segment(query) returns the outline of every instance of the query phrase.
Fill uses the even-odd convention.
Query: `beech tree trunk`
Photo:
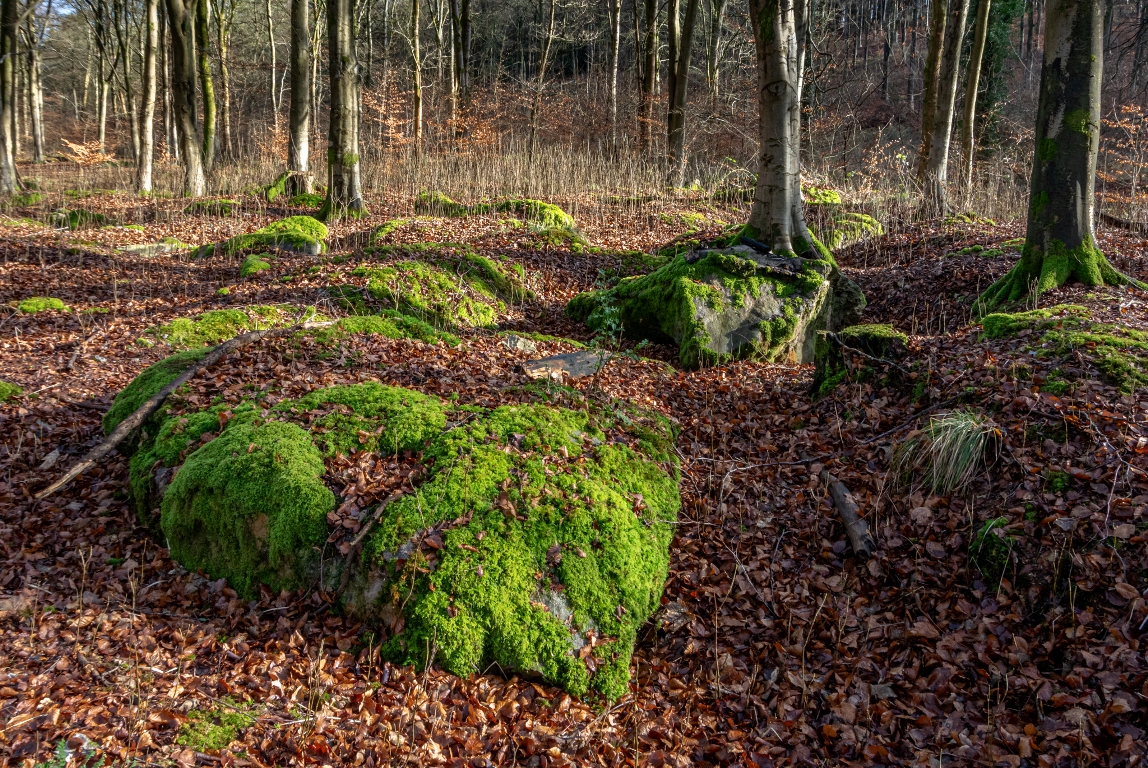
[[[144,50],[142,80],[143,93],[142,98],[141,141],[137,162],[137,175],[136,184],[138,192],[144,193],[152,191],[152,177],[154,150],[155,103],[157,90],[157,48],[159,44],[158,23],[158,0],[146,0],[145,11]]]
[[[199,77],[204,109],[201,142],[202,165],[204,174],[210,174],[214,165],[216,128],[216,101],[211,70],[211,42],[208,9],[208,0],[196,0],[195,18],[196,30],[196,43],[198,51]]]
[[[806,255],[814,251],[814,242],[807,229],[802,208],[800,177],[800,90],[802,86],[804,49],[809,9],[807,3],[790,0],[749,0],[757,56],[760,144],[757,183],[748,223],[751,235],[770,247],[773,252]]]
[[[276,47],[274,35],[271,0],[266,0],[265,8],[267,27],[267,36],[271,59],[269,77],[269,92],[273,117],[274,130],[278,133],[279,127],[279,113],[280,103],[278,99],[276,78],[277,68]]]
[[[622,4],[621,0],[609,0],[610,26],[608,77],[608,94],[609,102],[608,107],[612,145],[616,147],[618,142],[617,131],[618,103],[618,91],[617,87],[619,54],[621,39],[621,16]]]
[[[412,72],[413,84],[412,101],[414,149],[416,158],[421,157],[422,145],[423,102],[422,97],[421,58],[419,33],[420,29],[420,0],[412,0],[411,7],[411,22],[410,45],[412,60]]]
[[[235,152],[231,127],[231,84],[229,62],[230,40],[234,18],[235,4],[234,0],[211,0],[218,36],[218,52],[221,82],[222,110],[222,134],[223,152],[228,157],[233,157]]]
[[[538,64],[536,87],[530,115],[529,155],[532,159],[536,149],[538,121],[545,84],[546,73],[549,66],[551,52],[555,35],[556,13],[557,0],[549,0],[549,20],[542,50],[541,58]]]
[[[967,187],[971,188],[973,178],[974,144],[974,129],[979,82],[987,37],[991,0],[979,0],[978,4],[974,39],[968,66],[961,134],[963,158],[963,178]]]
[[[645,22],[646,36],[644,50],[645,63],[641,85],[641,122],[639,134],[641,148],[645,151],[650,148],[652,132],[654,92],[657,81],[659,41],[658,37],[657,0],[645,0]]]
[[[673,187],[682,187],[685,168],[685,108],[687,97],[688,79],[693,37],[699,2],[695,0],[688,0],[684,20],[677,38],[677,44],[670,47],[676,54],[676,58],[671,55],[670,66],[671,73],[669,95],[670,101],[667,119],[668,160],[667,173],[667,185]],[[677,4],[677,0],[672,0],[671,9]]]
[[[1073,280],[1089,285],[1130,283],[1130,278],[1116,271],[1097,248],[1094,230],[1094,191],[1099,139],[1103,44],[1103,7],[1089,0],[1047,0],[1044,50],[1035,133],[1035,146],[1026,238],[1021,258],[1014,268],[980,297],[977,308],[982,314],[1005,304],[1039,294]]]
[[[931,201],[938,211],[948,210],[947,190],[947,172],[959,71],[961,49],[967,22],[969,0],[951,0],[946,28],[940,75],[937,88],[937,98],[926,172],[926,180],[929,186]]]
[[[44,150],[43,95],[41,72],[41,46],[43,42],[43,34],[38,30],[35,15],[30,12],[27,27],[27,33],[29,44],[28,60],[29,74],[29,92],[31,112],[31,124],[33,148],[33,163],[44,163]],[[49,20],[45,19],[45,26]]]
[[[15,93],[14,72],[17,44],[18,17],[19,13],[18,0],[0,0],[0,52],[2,56],[0,63],[0,194],[11,194],[17,192],[20,187],[16,173],[15,158],[15,138],[13,134],[14,100]]]
[[[172,40],[172,88],[174,117],[184,168],[183,195],[193,197],[206,194],[206,182],[200,155],[201,145],[196,106],[196,73],[192,9],[187,4],[196,0],[166,0]]]
[[[927,176],[928,159],[930,154],[933,137],[933,128],[937,102],[940,73],[941,52],[944,44],[947,15],[945,0],[931,0],[930,27],[929,40],[923,77],[924,89],[922,108],[922,140],[918,160],[917,177],[923,182]]]
[[[328,0],[327,7],[330,95],[330,122],[328,134],[328,194],[318,218],[330,221],[338,219],[345,215],[357,216],[365,213],[366,209],[361,192],[358,136],[359,126],[359,77],[354,28],[354,0]]]
[[[310,191],[309,158],[309,141],[311,126],[311,69],[310,50],[311,40],[309,0],[291,0],[291,18],[292,22],[290,60],[291,77],[288,155],[287,162],[288,170],[298,172],[298,176],[292,173],[288,180],[292,188],[287,191],[292,195]]]

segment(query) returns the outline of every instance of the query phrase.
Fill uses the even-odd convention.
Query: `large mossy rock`
[[[318,255],[326,250],[326,240],[329,234],[326,225],[311,216],[300,215],[288,217],[271,223],[253,232],[236,236],[218,243],[201,246],[193,253],[197,259],[218,254],[228,255],[248,251],[264,251],[275,249],[310,255]]]
[[[567,315],[599,331],[612,333],[621,328],[630,338],[677,343],[682,364],[691,367],[742,357],[808,362],[813,360],[816,330],[833,329],[855,322],[865,301],[858,288],[829,261],[758,253],[746,245],[681,255],[651,274],[623,279],[611,289],[578,294],[567,306]]]
[[[270,406],[244,399],[204,407],[177,397],[152,417],[132,444],[129,493],[142,522],[165,539],[175,560],[214,579],[223,578],[247,600],[257,595],[262,584],[274,591],[316,588],[335,594],[342,609],[382,634],[388,659],[419,665],[432,661],[461,676],[495,668],[556,683],[575,695],[594,690],[613,700],[628,691],[629,664],[639,629],[658,607],[668,570],[670,540],[680,505],[670,423],[620,403],[586,404],[576,392],[554,388],[525,391],[525,402],[493,408],[459,407],[417,391],[369,382],[326,387]],[[417,466],[402,495],[380,510],[377,501],[359,510],[340,470],[352,459],[362,466]],[[187,352],[149,368],[117,398],[109,428],[141,398],[173,378],[193,358]],[[559,391],[577,410],[538,401]],[[361,533],[361,551],[351,546],[347,514]]]

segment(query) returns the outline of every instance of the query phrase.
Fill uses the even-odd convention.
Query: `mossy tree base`
[[[987,289],[978,299],[974,307],[978,315],[984,315],[993,311],[1039,295],[1073,281],[1089,286],[1134,284],[1141,287],[1146,286],[1113,268],[1101,251],[1088,241],[1072,249],[1054,240],[1046,252],[1038,246],[1025,243],[1020,261],[1004,276]]]

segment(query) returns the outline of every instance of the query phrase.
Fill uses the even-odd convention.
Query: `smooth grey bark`
[[[158,0],[146,0],[145,11],[144,47],[142,81],[143,92],[142,98],[141,135],[140,150],[138,154],[136,186],[138,192],[144,193],[152,191],[152,178],[154,149],[155,105],[157,90],[157,48],[159,44]]]
[[[311,70],[310,49],[311,41],[309,0],[291,0],[291,43],[290,58],[291,78],[288,151],[287,164],[288,170],[298,172],[288,177],[292,185],[291,194],[310,192],[309,159],[309,141],[311,125]]]
[[[711,111],[716,114],[718,106],[720,87],[720,67],[722,47],[722,29],[726,0],[710,0],[710,32],[708,42],[706,67],[707,82],[710,91],[711,105]]]
[[[233,157],[235,152],[231,124],[231,87],[230,64],[230,44],[236,4],[235,0],[211,0],[212,9],[218,36],[218,52],[221,86],[221,115],[223,151],[227,157]]]
[[[669,93],[670,101],[667,117],[667,185],[673,187],[682,187],[685,168],[685,111],[690,61],[699,0],[688,0],[684,17],[676,45],[671,46],[677,57],[672,56],[669,64],[671,72]]]
[[[639,136],[639,144],[643,150],[648,150],[651,145],[654,95],[657,79],[659,44],[657,11],[658,5],[657,0],[645,0],[645,43],[643,51],[644,65],[641,81],[641,112]]]
[[[0,0],[0,53],[2,57],[0,64],[0,194],[11,194],[20,190],[15,163],[15,138],[13,134],[13,128],[15,84],[14,69],[17,48],[18,0]]]
[[[976,25],[974,29],[974,38],[968,65],[962,122],[961,139],[963,158],[963,181],[971,189],[973,179],[974,143],[974,130],[976,114],[976,104],[991,7],[991,0],[979,0],[977,10]]]
[[[277,95],[277,85],[276,81],[277,65],[276,44],[274,34],[271,0],[266,0],[265,9],[267,37],[271,58],[269,76],[269,91],[273,116],[273,125],[277,134],[279,128],[279,118],[280,102]]]
[[[420,0],[411,0],[411,19],[410,44],[413,86],[412,95],[412,110],[414,145],[415,154],[416,158],[421,157],[422,149],[423,112],[422,75],[420,43]]]
[[[981,313],[1075,280],[1088,285],[1128,283],[1130,279],[1115,270],[1097,248],[1094,229],[1095,181],[1099,143],[1103,45],[1103,7],[1089,0],[1048,0],[1045,9],[1046,18],[1026,240],[1019,263],[980,298],[978,308]]]
[[[328,191],[326,200],[319,216],[327,221],[336,220],[345,215],[358,216],[366,211],[361,191],[358,135],[359,131],[360,87],[354,25],[354,0],[328,0],[327,12],[330,91],[330,111],[328,137]]]
[[[174,117],[184,169],[183,195],[193,197],[200,196],[206,193],[206,181],[200,155],[200,137],[197,114],[196,87],[196,71],[192,9],[187,4],[196,0],[166,0],[172,40],[172,89]]]
[[[776,252],[809,253],[813,248],[802,212],[800,178],[800,90],[802,86],[804,49],[808,9],[806,3],[789,0],[749,0],[757,59],[760,145],[757,182],[748,223],[756,232],[758,238]]]
[[[926,179],[932,204],[939,211],[948,210],[947,189],[947,173],[959,72],[960,54],[968,17],[969,0],[951,0],[946,25],[946,31],[937,91],[937,99],[926,171]]]
[[[198,63],[200,90],[203,102],[203,118],[201,144],[201,160],[205,174],[209,175],[213,169],[216,143],[216,101],[211,70],[211,38],[210,34],[208,0],[197,0],[195,8],[195,32]]]
[[[609,0],[610,29],[608,71],[608,115],[610,123],[611,139],[612,145],[616,146],[618,141],[617,132],[618,108],[618,90],[617,86],[619,57],[621,38],[621,16],[622,4],[621,0]]]
[[[29,96],[31,103],[31,121],[33,148],[33,163],[44,163],[44,148],[45,144],[44,131],[43,108],[42,67],[41,49],[48,24],[51,17],[51,4],[49,0],[42,27],[38,24],[34,11],[28,14],[27,34],[28,38]]]

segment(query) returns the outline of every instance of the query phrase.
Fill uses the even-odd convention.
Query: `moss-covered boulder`
[[[884,231],[883,227],[879,221],[870,215],[858,212],[839,212],[828,216],[825,224],[818,228],[817,236],[831,251],[854,244],[861,241],[882,235]]]
[[[813,392],[819,397],[827,395],[841,383],[849,378],[864,378],[876,369],[889,366],[907,354],[908,337],[887,324],[867,324],[851,326],[836,332],[818,331],[815,345],[815,372],[813,382]]]
[[[247,331],[286,326],[305,321],[322,319],[310,308],[303,315],[299,315],[296,308],[289,305],[253,305],[243,308],[211,310],[190,318],[178,318],[168,323],[146,329],[139,340],[140,345],[147,346],[159,343],[178,349],[201,347],[206,344],[215,344],[232,338]]]
[[[446,243],[383,246],[375,250],[378,255],[409,254],[420,258],[397,260],[381,266],[362,265],[352,272],[354,276],[367,278],[366,291],[385,307],[390,307],[441,327],[490,327],[496,324],[496,318],[506,311],[507,304],[528,298],[532,294],[524,287],[520,273],[478,253],[466,246]]]
[[[682,364],[689,367],[749,356],[771,360],[812,361],[814,354],[814,331],[837,328],[856,320],[855,317],[834,318],[834,287],[842,295],[849,283],[830,261],[760,253],[745,245],[681,255],[649,275],[622,279],[614,288],[580,294],[567,305],[567,315],[599,331],[612,334],[620,330],[632,338],[677,343]],[[845,305],[838,301],[840,314],[846,311]]]
[[[230,254],[256,250],[263,251],[274,249],[289,251],[309,255],[318,255],[326,250],[325,241],[329,234],[326,225],[311,216],[292,216],[271,223],[253,232],[233,237],[219,243],[201,246],[194,254],[198,258],[210,256],[217,253]]]
[[[245,390],[206,374],[194,398],[176,393],[131,442],[129,497],[142,521],[166,541],[174,560],[213,579],[224,578],[246,600],[268,589],[319,589],[382,638],[387,659],[422,666],[429,661],[462,676],[493,669],[559,684],[575,695],[595,691],[613,700],[628,691],[629,665],[639,630],[658,607],[668,570],[670,540],[680,503],[670,424],[622,403],[587,403],[577,392],[559,387],[506,391],[513,403],[493,408],[459,406],[419,392],[373,382],[328,386],[268,403],[266,391]],[[197,349],[151,367],[121,394],[107,428],[192,362]],[[349,469],[374,466],[366,485],[397,474],[403,484],[364,490]],[[301,335],[281,348],[294,359],[318,340]]]
[[[245,257],[240,267],[240,276],[246,278],[252,276],[261,272],[270,270],[272,266],[269,262],[274,258],[265,253],[263,254],[250,254]]]

